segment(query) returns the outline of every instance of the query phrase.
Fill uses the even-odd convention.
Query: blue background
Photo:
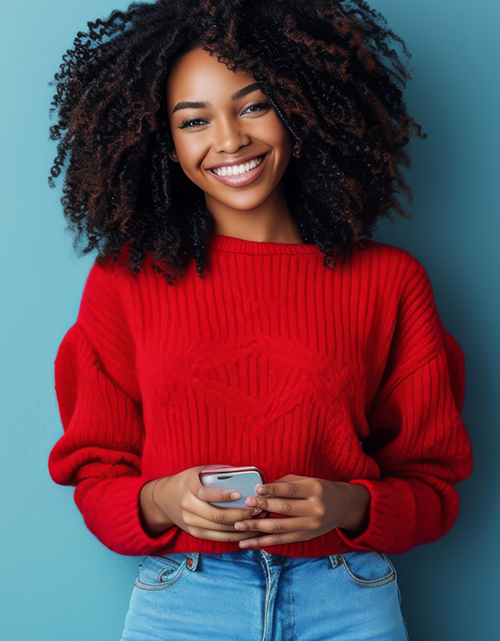
[[[10,641],[112,641],[120,636],[138,560],[115,555],[102,546],[86,529],[72,499],[72,490],[54,485],[48,476],[46,459],[61,430],[53,387],[53,361],[59,342],[74,320],[91,258],[79,259],[73,255],[71,237],[65,232],[58,191],[48,189],[46,177],[56,149],[48,139],[48,108],[53,91],[48,84],[77,31],[89,21],[129,4],[120,0],[88,0],[84,2],[19,0],[2,9],[0,46],[1,74],[0,125],[1,129],[0,252],[0,374],[2,459],[0,486],[2,490],[0,637]],[[404,38],[413,54],[414,78],[406,97],[411,112],[429,135],[428,140],[412,142],[414,202],[412,220],[381,224],[376,239],[405,248],[421,261],[429,273],[444,323],[464,347],[469,385],[463,414],[473,442],[476,468],[473,476],[459,487],[463,506],[455,527],[443,540],[396,558],[406,616],[412,641],[491,641],[500,637],[498,578],[500,573],[499,514],[500,399],[499,388],[500,338],[498,332],[499,304],[499,151],[500,5],[497,0],[477,0],[473,4],[452,0],[373,0],[372,5],[384,13],[393,29]]]

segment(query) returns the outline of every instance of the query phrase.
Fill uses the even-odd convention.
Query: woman
[[[51,453],[50,468],[55,481],[76,486],[75,499],[90,530],[106,545],[121,554],[148,555],[139,572],[122,639],[406,639],[395,575],[386,553],[400,553],[446,534],[456,518],[459,498],[453,486],[471,472],[470,446],[459,412],[463,398],[463,361],[459,346],[440,324],[427,277],[418,262],[403,251],[369,241],[375,222],[393,208],[403,213],[395,195],[406,188],[398,167],[409,164],[404,145],[419,128],[407,113],[401,91],[409,75],[392,47],[402,43],[364,2],[331,2],[167,0],[136,4],[79,34],[56,77],[58,122],[50,131],[59,144],[52,179],[66,166],[63,206],[70,225],[99,257],[88,278],[77,321],[65,337],[56,360],[56,387],[65,433]],[[240,493],[201,485],[199,473],[209,464],[256,465],[266,478],[242,509],[230,506]]]

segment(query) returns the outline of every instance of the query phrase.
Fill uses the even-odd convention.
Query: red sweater
[[[127,270],[124,259],[93,267],[87,281],[77,321],[64,338],[56,359],[56,390],[65,432],[50,454],[50,472],[56,483],[76,485],[75,499],[89,529],[110,549],[129,555],[237,551],[238,545],[200,540],[173,526],[158,538],[149,537],[141,525],[138,498],[141,487],[150,480],[204,464],[256,465],[268,482],[290,474],[361,483],[372,493],[368,527],[356,537],[338,529],[309,541],[269,548],[274,553],[295,556],[318,556],[364,549],[397,554],[445,535],[456,518],[459,501],[454,486],[471,472],[471,447],[459,413],[464,393],[463,357],[458,345],[440,323],[429,282],[421,264],[402,250],[372,242],[364,249],[358,247],[332,270],[323,267],[323,253],[314,245],[247,241],[217,234],[212,236],[207,269],[200,278],[192,261],[187,273],[172,287],[148,263],[138,276]]]

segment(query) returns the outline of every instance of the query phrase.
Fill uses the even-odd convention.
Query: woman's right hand
[[[210,502],[230,502],[241,497],[238,491],[202,486],[198,474],[206,466],[200,466],[187,469],[179,473],[149,482],[142,489],[140,495],[140,503],[143,520],[148,531],[154,536],[158,536],[174,524],[197,538],[227,542],[236,542],[249,537],[250,532],[237,532],[234,527],[234,523],[251,518],[262,512],[260,508],[220,508],[213,506]],[[255,531],[254,537],[262,534]]]

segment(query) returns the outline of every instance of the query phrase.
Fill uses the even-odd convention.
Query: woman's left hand
[[[244,549],[268,547],[308,540],[322,535],[338,527],[357,533],[363,529],[367,517],[370,498],[370,494],[366,487],[360,484],[329,481],[317,478],[288,475],[274,482],[257,486],[255,496],[246,498],[246,507],[257,507],[270,513],[283,515],[282,517],[266,518],[236,522],[234,526],[237,531],[262,532],[261,536],[240,541],[239,546]]]

